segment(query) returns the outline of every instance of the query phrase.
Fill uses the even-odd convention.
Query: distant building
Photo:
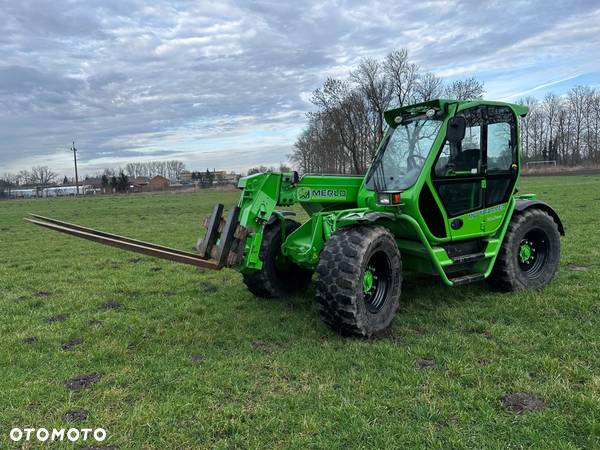
[[[84,181],[85,184],[88,185],[92,186],[93,188],[98,189],[102,188],[102,181],[101,177],[94,177],[92,178],[86,178]]]
[[[162,176],[158,175],[149,180],[148,187],[151,189],[156,190],[167,189],[170,185],[170,181],[166,178]]]
[[[70,196],[75,196],[77,193],[77,187],[70,185],[66,186],[62,185],[60,186],[40,187],[20,189],[15,189],[11,190],[10,195],[11,198],[55,197]],[[93,186],[86,184],[79,185],[79,195],[94,194],[97,193]]]
[[[191,172],[187,170],[183,170],[179,175],[179,179],[178,181],[182,184],[188,184],[192,183],[192,172]]]
[[[144,188],[148,186],[150,181],[147,177],[136,177],[131,180],[130,183],[131,190],[134,192],[143,192]]]
[[[83,184],[78,187],[73,185],[53,187],[47,187],[42,190],[41,196],[46,197],[72,196],[76,195],[78,190],[81,195],[88,194],[94,194],[95,192],[94,188],[90,185],[85,184],[84,186]]]
[[[37,193],[36,189],[12,189],[9,195],[13,198],[27,198],[36,197]]]
[[[241,175],[237,174],[234,172],[229,172],[222,170],[224,171],[213,171],[214,178],[213,179],[213,185],[236,185]]]

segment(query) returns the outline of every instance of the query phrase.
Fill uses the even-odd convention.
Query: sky
[[[123,166],[128,162],[171,159],[181,159],[189,169],[204,170],[210,168],[243,171],[258,164],[275,165],[287,161],[296,139],[306,123],[306,113],[311,110],[310,95],[328,77],[344,77],[365,57],[381,58],[394,49],[407,48],[412,61],[448,80],[473,76],[484,82],[488,99],[514,101],[523,96],[541,97],[549,91],[561,94],[579,83],[600,87],[600,5],[599,1],[474,1],[460,0],[379,2],[375,1],[252,1],[48,0],[0,0],[0,174],[44,164],[61,174],[72,176],[71,141],[77,141],[80,174],[93,174],[107,167]]]

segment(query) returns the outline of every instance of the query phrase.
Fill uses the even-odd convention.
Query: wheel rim
[[[376,313],[382,309],[386,302],[388,297],[388,293],[391,285],[391,271],[389,259],[383,251],[378,251],[371,256],[368,262],[362,279],[365,305],[370,313]]]
[[[548,257],[549,251],[549,240],[546,234],[541,229],[534,229],[526,233],[519,245],[518,253],[517,257],[519,266],[521,270],[528,278],[533,279],[538,277],[542,271]]]

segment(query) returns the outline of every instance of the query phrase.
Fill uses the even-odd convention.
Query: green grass
[[[321,323],[311,293],[289,300],[261,300],[246,291],[239,274],[231,270],[205,271],[110,248],[27,225],[21,220],[29,211],[188,250],[201,232],[201,223],[215,202],[235,203],[238,192],[214,192],[12,201],[0,203],[0,447],[15,448],[7,433],[13,427],[69,427],[63,416],[71,408],[87,409],[90,416],[76,427],[104,427],[110,436],[103,444],[125,449],[212,448],[600,448],[600,176],[524,178],[521,192],[535,192],[558,210],[566,227],[560,271],[554,282],[543,291],[502,294],[488,290],[485,284],[446,289],[436,278],[408,275],[403,288],[402,305],[389,337],[370,341],[340,338]],[[544,399],[546,410],[518,415],[503,410],[500,399],[509,392],[529,392]],[[79,374],[100,373],[100,381],[76,393],[67,389],[64,382]],[[436,367],[427,371],[416,368],[417,358],[434,358]],[[61,345],[75,337],[84,341],[66,352]],[[106,309],[102,305],[109,300],[121,303],[119,309]],[[67,320],[49,323],[49,316],[66,315]],[[54,443],[51,448],[72,448],[72,444]],[[34,336],[38,341],[26,344],[23,339]],[[22,448],[40,447],[34,442]]]

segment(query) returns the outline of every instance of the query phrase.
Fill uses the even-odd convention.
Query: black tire
[[[513,291],[525,289],[538,289],[543,287],[551,281],[558,269],[560,257],[560,236],[557,224],[550,215],[541,209],[531,208],[513,215],[492,272],[487,280],[489,284],[500,290],[507,291]],[[525,247],[529,247],[529,250],[525,251]]]
[[[343,335],[355,335],[368,337],[381,332],[389,327],[399,306],[402,280],[401,256],[393,236],[386,228],[378,226],[358,226],[342,228],[335,232],[327,242],[321,254],[317,270],[317,287],[316,294],[321,318],[333,330]],[[372,289],[367,292],[363,285],[365,274],[368,270],[372,273]]]
[[[277,264],[276,259],[279,254],[282,243],[281,222],[277,221],[265,227],[259,255],[263,265],[261,270],[243,275],[243,280],[250,292],[259,297],[268,298],[283,298],[303,292],[308,288],[312,277],[312,271],[300,267],[288,260],[283,265]],[[299,223],[289,219],[285,219],[286,236],[299,227]]]

